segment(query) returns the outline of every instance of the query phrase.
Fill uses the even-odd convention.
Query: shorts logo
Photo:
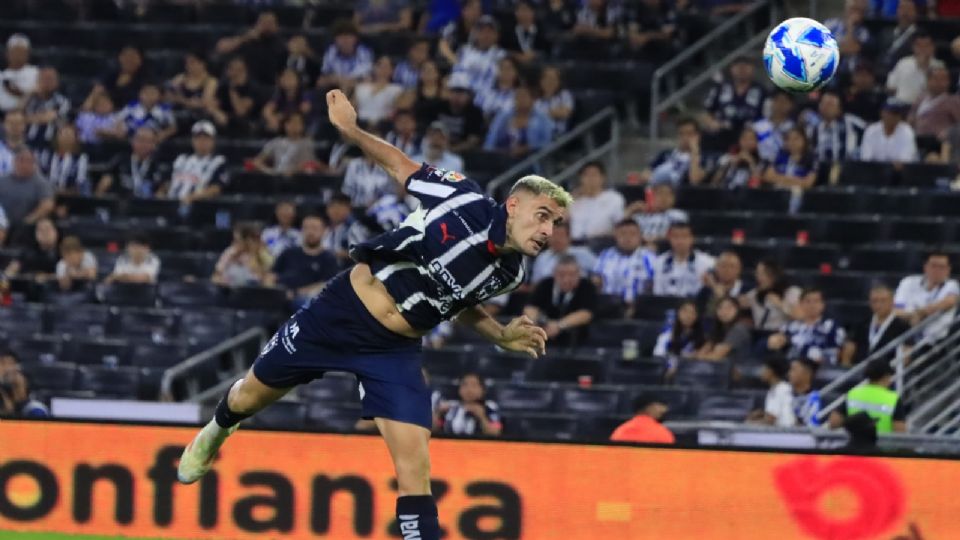
[[[404,514],[398,516],[400,529],[403,540],[417,540],[422,538],[419,528],[419,515],[408,515]]]
[[[297,321],[293,321],[288,325],[282,329],[283,335],[281,342],[288,353],[292,354],[297,350],[293,343],[300,330]]]

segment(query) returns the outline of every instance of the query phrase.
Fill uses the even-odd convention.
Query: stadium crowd
[[[737,2],[583,0],[431,2],[426,9],[398,1],[354,3],[350,19],[307,23],[327,29],[327,41],[283,27],[276,12],[263,8],[245,31],[219,37],[210,50],[183,51],[177,71],[161,70],[148,61],[151,52],[138,44],[120,44],[112,67],[78,99],[64,92],[57,67],[35,60],[29,30],[7,36],[0,94],[0,246],[3,250],[2,310],[32,300],[62,305],[105,297],[116,284],[207,283],[226,288],[269,288],[282,291],[282,310],[299,307],[349,262],[348,245],[400,224],[417,202],[395,191],[383,170],[334,138],[321,95],[335,86],[349,93],[365,126],[419,160],[469,175],[469,154],[500,155],[509,163],[551,143],[578,119],[579,100],[566,85],[558,58],[633,58],[657,64],[704,32],[711,20],[742,8]],[[684,189],[708,186],[731,191],[787,191],[792,213],[801,208],[808,189],[843,184],[842,169],[850,162],[889,162],[899,174],[911,162],[960,164],[960,98],[954,92],[960,60],[960,38],[948,43],[924,30],[923,10],[943,9],[908,0],[891,3],[848,0],[843,17],[827,21],[842,47],[840,72],[830,88],[801,98],[760,84],[753,58],[738,58],[708,92],[701,116],[677,119],[674,144],[629,178],[610,178],[601,162],[582,166],[568,223],[557,226],[549,249],[528,265],[528,280],[515,294],[485,306],[495,316],[525,314],[545,327],[553,348],[590,347],[598,321],[645,319],[658,325],[652,340],[634,336],[622,342],[623,357],[651,356],[664,360],[656,383],[681,384],[688,365],[704,362],[729,366],[733,386],[746,375],[746,364],[763,365],[759,380],[770,388],[764,408],[749,419],[777,425],[816,425],[820,399],[813,384],[818,368],[852,366],[923,319],[940,313],[948,325],[960,293],[947,251],[933,249],[924,260],[922,273],[870,287],[866,320],[837,320],[826,291],[796,282],[781,261],[763,257],[747,268],[736,246],[743,243],[743,230],[733,230],[732,249],[698,244],[698,235],[717,236],[717,231],[699,229],[694,211],[676,207]],[[188,222],[208,203],[215,227],[203,247],[222,251],[211,265],[172,269],[176,245],[129,222],[129,234],[112,228],[106,237],[90,235],[85,227],[114,223],[119,217],[94,203],[94,216],[76,215],[78,199],[158,202],[163,222]],[[438,429],[455,434],[501,434],[503,412],[488,396],[484,375],[459,372],[456,394],[435,399]],[[234,195],[240,177],[277,185],[300,178],[335,179],[322,197],[274,196],[257,220],[237,219],[214,206]],[[158,2],[63,2],[75,15],[146,23],[163,11]],[[0,412],[44,410],[29,395],[12,350],[0,366]],[[426,348],[441,350],[457,342],[456,329],[446,324],[425,339]],[[657,420],[668,411],[664,404],[646,394],[630,409]],[[870,17],[895,19],[875,35],[864,22]],[[221,151],[247,140],[246,154]],[[671,439],[652,427],[657,441]]]

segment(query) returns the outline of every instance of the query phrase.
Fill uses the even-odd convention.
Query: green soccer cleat
[[[238,429],[239,424],[226,429],[222,428],[212,419],[207,425],[203,427],[193,440],[185,449],[180,459],[178,469],[178,479],[181,483],[190,484],[200,479],[211,467],[219,450],[226,438]]]

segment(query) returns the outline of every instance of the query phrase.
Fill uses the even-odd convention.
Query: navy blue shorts
[[[381,417],[420,425],[428,429],[432,427],[430,395],[421,371],[421,339],[402,336],[387,329],[369,313],[353,289],[347,270],[334,277],[319,295],[284,323],[264,348],[253,366],[254,375],[266,385],[277,388],[286,388],[306,383],[331,371],[354,373],[359,379],[363,418]]]

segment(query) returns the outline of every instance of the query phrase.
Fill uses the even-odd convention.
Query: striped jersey
[[[623,253],[616,247],[610,247],[603,251],[598,258],[593,269],[594,274],[600,276],[603,284],[602,293],[619,297],[626,302],[632,302],[639,296],[647,293],[651,285],[654,273],[653,265],[656,256],[650,250],[639,248],[631,253]]]
[[[197,154],[181,154],[174,160],[170,185],[167,194],[169,198],[180,198],[200,192],[207,188],[215,185],[223,188],[229,181],[226,158],[221,155],[212,155],[201,156]]]
[[[373,273],[383,283],[396,302],[398,310],[414,328],[425,331],[494,296],[511,291],[521,283],[524,277],[522,254],[518,252],[503,253],[499,251],[506,241],[506,208],[485,195],[477,184],[459,173],[424,165],[406,180],[406,191],[421,202],[420,207],[406,218],[397,229],[387,232],[368,241],[351,246],[351,257],[356,261],[369,264]]]

